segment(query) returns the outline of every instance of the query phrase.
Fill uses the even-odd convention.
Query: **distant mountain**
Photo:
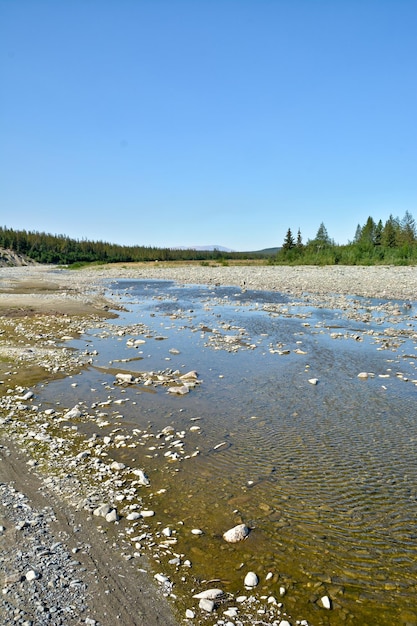
[[[253,252],[253,253],[265,256],[273,256],[277,254],[281,249],[281,247],[275,247],[271,248],[268,248],[256,251]]]

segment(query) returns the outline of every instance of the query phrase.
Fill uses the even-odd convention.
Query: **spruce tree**
[[[288,228],[284,242],[282,246],[284,250],[290,250],[295,247],[295,243],[294,238],[292,234],[292,232],[290,228]]]

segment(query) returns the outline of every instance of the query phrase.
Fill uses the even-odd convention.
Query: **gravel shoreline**
[[[144,564],[140,593],[131,562],[126,562],[116,549],[112,551],[111,542],[100,546],[94,523],[46,488],[47,480],[36,475],[36,464],[18,448],[23,436],[9,427],[25,401],[25,390],[8,382],[12,390],[2,399],[0,411],[0,560],[4,572],[0,616],[5,625],[35,626],[85,624],[107,626],[118,620],[126,626],[167,624],[173,626],[176,622],[160,589],[156,589]],[[120,266],[74,271],[38,266],[0,269],[0,313],[14,309],[24,314],[30,309],[35,317],[39,312],[47,320],[51,311],[66,321],[56,340],[62,340],[64,331],[80,333],[107,315],[108,310],[116,306],[108,292],[108,281],[119,279],[152,279],[173,280],[181,284],[233,285],[243,289],[272,290],[327,306],[338,306],[338,294],[414,302],[417,298],[417,267],[292,267],[246,266],[226,267],[188,266],[166,267],[161,264],[146,266]],[[53,371],[67,373],[69,367],[82,367],[86,358],[72,355],[58,345],[50,347],[46,358],[46,347],[17,347],[6,342],[1,355],[8,353],[15,369],[24,371],[28,363],[41,358],[47,361],[45,378]],[[6,320],[8,324],[16,324],[13,317]],[[45,335],[46,343],[53,344],[53,340]]]
[[[233,285],[247,289],[281,291],[285,293],[299,296],[311,294],[319,296],[341,294],[374,298],[417,300],[417,267],[411,266],[399,267],[395,266],[293,266],[219,266],[181,265],[170,267],[160,263],[154,263],[147,265],[119,265],[72,271],[57,269],[52,270],[44,266],[31,266],[15,268],[0,268],[0,277],[3,288],[17,280],[29,280],[34,278],[57,282],[61,288],[78,289],[84,292],[84,296],[67,293],[63,294],[69,299],[85,297],[86,293],[103,295],[103,280],[124,278],[173,280],[182,284]],[[4,295],[0,293],[0,300]]]

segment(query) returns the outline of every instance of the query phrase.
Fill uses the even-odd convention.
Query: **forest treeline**
[[[391,215],[384,224],[381,219],[377,222],[370,216],[364,225],[358,224],[353,240],[345,245],[337,245],[331,238],[324,223],[320,224],[316,236],[304,244],[300,227],[295,235],[288,227],[282,246],[277,254],[270,262],[278,264],[351,265],[373,265],[377,264],[404,265],[417,263],[417,232],[415,220],[408,210],[402,219]]]
[[[228,258],[246,258],[251,257],[251,253],[227,253],[217,250],[176,249],[140,246],[124,246],[101,241],[78,240],[62,235],[54,235],[36,231],[16,230],[5,227],[0,227],[0,247],[23,254],[40,263],[47,264],[59,264],[70,265],[76,263],[104,263],[127,262],[195,260],[207,261]]]
[[[70,265],[84,263],[102,263],[162,261],[199,261],[203,263],[213,261],[225,263],[229,260],[256,259],[263,258],[269,264],[344,265],[363,265],[386,264],[398,265],[417,264],[417,228],[413,216],[407,211],[402,219],[395,218],[391,215],[384,224],[381,220],[377,222],[370,216],[364,225],[358,225],[352,241],[345,245],[337,245],[329,235],[325,224],[321,223],[314,238],[304,243],[300,227],[295,235],[289,227],[282,245],[274,249],[254,252],[228,252],[217,250],[206,250],[163,248],[148,246],[125,246],[101,241],[79,240],[63,235],[54,235],[36,231],[16,230],[6,227],[0,227],[0,247],[25,255],[40,263]]]

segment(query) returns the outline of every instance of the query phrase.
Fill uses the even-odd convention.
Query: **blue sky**
[[[289,226],[295,234],[300,227],[304,241],[315,236],[321,221],[338,244],[347,242],[368,216],[385,221],[391,213],[401,218],[408,209],[417,220],[417,1],[411,0],[0,0],[0,225],[125,244],[167,247],[215,244],[238,250],[254,250],[281,245]]]

